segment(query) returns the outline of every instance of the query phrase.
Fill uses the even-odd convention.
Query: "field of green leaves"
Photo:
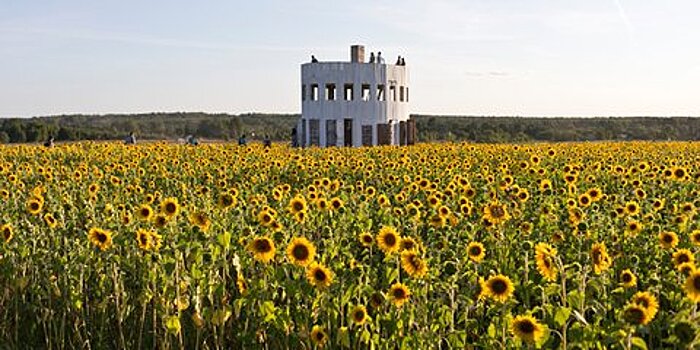
[[[284,146],[214,144],[192,147],[159,143],[135,146],[85,142],[54,147],[0,146],[0,343],[2,348],[91,349],[116,348],[151,349],[485,349],[522,348],[600,349],[607,348],[699,348],[700,271],[694,265],[700,246],[700,143],[649,143],[645,142],[536,144],[422,144],[410,147],[295,149]]]

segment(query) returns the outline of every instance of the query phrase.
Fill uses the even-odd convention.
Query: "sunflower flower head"
[[[287,257],[290,262],[295,265],[300,266],[306,266],[313,262],[315,255],[316,250],[314,245],[307,239],[303,237],[298,237],[293,239],[290,243],[287,248]]]
[[[514,291],[514,287],[512,282],[507,276],[500,274],[493,276],[486,280],[485,285],[486,289],[485,290],[486,295],[495,300],[501,302],[506,302],[512,295]]]
[[[377,238],[377,243],[380,248],[385,254],[389,255],[398,251],[400,247],[401,236],[399,235],[397,230],[392,226],[383,226],[379,231]]]
[[[247,248],[253,255],[255,259],[261,262],[265,263],[269,263],[274,257],[276,250],[274,243],[269,237],[259,236],[252,239]]]
[[[542,337],[544,335],[545,327],[537,321],[534,317],[526,315],[516,316],[511,322],[511,326],[510,329],[512,334],[517,338],[527,343],[537,343]]]

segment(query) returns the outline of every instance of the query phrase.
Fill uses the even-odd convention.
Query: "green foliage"
[[[49,135],[60,141],[93,140],[121,140],[131,131],[135,132],[139,140],[148,139],[157,140],[182,138],[191,134],[203,139],[232,140],[245,133],[250,140],[261,139],[267,134],[274,141],[289,141],[291,131],[300,116],[296,114],[277,114],[251,113],[238,115],[176,112],[124,115],[119,114],[101,115],[66,115],[47,117],[5,119],[0,124],[0,142],[7,143],[43,142]],[[494,143],[545,141],[659,140],[700,140],[700,118],[682,117],[667,118],[647,117],[610,118],[606,117],[585,118],[493,117],[413,115],[417,125],[419,142],[444,141],[456,142],[463,141]]]

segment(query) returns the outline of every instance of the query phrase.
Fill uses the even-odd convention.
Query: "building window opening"
[[[361,96],[363,101],[369,101],[370,97],[370,85],[368,84],[363,84],[362,87],[362,94]]]
[[[380,101],[384,101],[386,100],[385,91],[385,85],[378,85],[377,90],[377,100]]]
[[[409,88],[407,87],[405,88],[406,96],[406,102],[410,101],[409,100]]]
[[[396,87],[392,85],[391,87],[390,85],[390,90],[391,100],[394,102],[396,102]]]
[[[345,101],[351,101],[354,99],[353,92],[353,84],[345,84],[344,87],[344,97]]]
[[[317,101],[318,99],[318,84],[312,84],[311,87],[311,94],[310,99],[313,101]]]
[[[310,137],[309,144],[312,146],[320,146],[320,126],[320,120],[318,119],[310,119],[309,122],[309,139]]]
[[[400,86],[400,102],[404,102],[404,86]]]
[[[300,97],[302,97],[302,101],[305,101],[306,99],[306,85],[304,85],[306,84],[302,85],[302,89],[301,92],[302,96]]]
[[[335,84],[326,84],[326,100],[331,101],[337,100],[336,99],[336,88]]]
[[[365,146],[372,146],[373,144],[373,139],[372,141],[373,133],[373,126],[371,125],[362,125],[362,145]]]

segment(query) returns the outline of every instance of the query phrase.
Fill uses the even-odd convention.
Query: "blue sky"
[[[341,1],[167,1],[105,0],[97,1],[1,0],[0,5],[0,117],[47,115],[70,113],[123,113],[160,111],[251,112],[299,112],[300,66],[312,53],[322,60],[348,60],[350,44],[363,43],[369,51],[381,51],[392,62],[398,54],[405,56],[411,73],[412,112],[430,114],[551,116],[700,115],[700,2],[691,0],[580,0],[561,1],[529,0],[395,1],[369,0]]]

